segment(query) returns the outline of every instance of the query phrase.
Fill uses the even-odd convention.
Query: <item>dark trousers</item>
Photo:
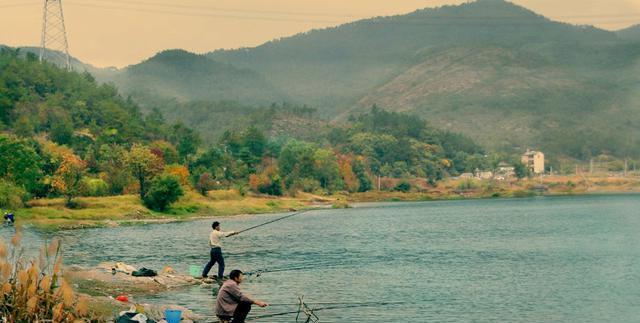
[[[236,308],[234,312],[233,317],[229,317],[217,316],[222,320],[227,321],[233,323],[245,323],[246,318],[248,315],[251,309],[251,303],[245,302],[240,302]]]
[[[225,267],[224,260],[222,253],[221,248],[217,247],[213,248],[211,248],[210,253],[210,259],[209,261],[204,268],[202,275],[202,277],[207,277],[208,274],[211,269],[215,263],[218,263],[218,279],[222,279]]]

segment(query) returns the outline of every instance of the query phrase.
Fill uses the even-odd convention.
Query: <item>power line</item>
[[[299,16],[303,15],[312,16],[339,17],[350,18],[357,18],[364,15],[342,14],[315,12],[302,12],[288,11],[266,10],[245,9],[222,7],[214,7],[198,5],[173,4],[165,3],[142,1],[109,0],[109,3],[116,3],[129,4],[148,5],[170,7],[175,8],[198,9],[202,9],[214,11],[248,13],[271,14],[285,15],[290,16],[290,15]],[[100,1],[102,5],[105,2]]]
[[[196,6],[180,6],[186,9],[181,11],[152,9],[138,7],[143,2],[133,1],[133,4],[125,6],[119,5],[104,5],[74,2],[68,2],[73,5],[94,8],[124,11],[133,11],[153,14],[154,13],[173,15],[179,16],[198,17],[225,18],[247,20],[259,20],[279,22],[296,22],[311,23],[334,24],[345,24],[357,22],[365,22],[381,24],[427,26],[436,25],[434,26],[451,25],[450,21],[459,20],[454,26],[477,26],[498,25],[507,26],[534,25],[545,24],[551,22],[572,24],[567,22],[562,22],[550,20],[532,21],[518,21],[523,17],[513,16],[485,16],[481,17],[465,16],[435,16],[420,18],[405,18],[401,21],[394,21],[393,18],[400,18],[401,16],[366,18],[354,21],[332,20],[269,16],[216,14],[215,11],[225,11],[295,15],[311,13],[305,13],[233,9],[216,9],[208,7],[211,11],[206,13],[185,11],[188,7],[196,8]],[[566,19],[595,18],[629,18],[624,20],[619,19],[600,21],[590,21],[590,24],[609,24],[632,23],[637,20],[630,20],[634,17],[640,18],[640,15],[627,14],[629,15],[581,15],[561,16]]]
[[[316,23],[345,23],[342,21],[315,20],[307,19],[279,18],[275,17],[259,16],[244,16],[236,15],[195,13],[171,11],[152,9],[147,9],[135,7],[129,7],[107,6],[74,2],[67,2],[75,6],[79,6],[104,9],[126,11],[134,11],[146,13],[158,13],[171,15],[195,17],[227,18],[249,20],[260,20],[280,22],[293,22]]]
[[[0,8],[4,8],[19,7],[36,6],[41,4],[42,3],[32,2],[26,2],[22,3],[6,4],[0,4]]]

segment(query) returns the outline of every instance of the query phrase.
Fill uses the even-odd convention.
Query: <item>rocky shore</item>
[[[64,276],[80,293],[88,295],[94,302],[110,308],[115,312],[135,311],[143,314],[147,317],[158,322],[163,322],[165,309],[173,309],[182,311],[182,323],[202,321],[200,317],[185,307],[168,304],[159,306],[148,304],[140,304],[134,301],[136,296],[153,294],[169,290],[204,284],[211,282],[178,273],[170,267],[166,267],[155,276],[145,277],[138,277],[131,274],[138,269],[123,263],[102,263],[96,267],[88,268],[77,266],[71,266],[66,268]]]

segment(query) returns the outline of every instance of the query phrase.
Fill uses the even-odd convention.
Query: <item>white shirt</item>
[[[211,248],[218,247],[222,247],[221,239],[226,237],[230,235],[231,234],[235,233],[234,231],[226,232],[224,232],[216,230],[212,230],[212,231],[210,235],[210,246]]]

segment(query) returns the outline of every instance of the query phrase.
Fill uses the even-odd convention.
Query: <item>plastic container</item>
[[[199,266],[191,265],[189,268],[189,274],[193,277],[197,278],[201,277],[202,273],[202,268]]]
[[[180,310],[176,310],[168,309],[164,311],[165,317],[165,318],[168,323],[179,323],[181,320],[182,311]]]

